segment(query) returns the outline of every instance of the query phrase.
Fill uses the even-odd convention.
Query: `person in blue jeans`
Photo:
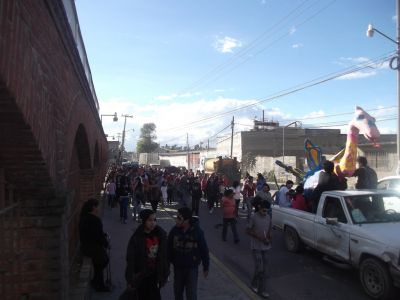
[[[209,250],[202,230],[199,226],[197,217],[192,217],[192,210],[188,207],[183,207],[178,209],[176,220],[176,224],[169,233],[168,238],[168,257],[170,262],[174,268],[174,290],[175,300],[183,300],[184,290],[186,295],[186,300],[197,300],[198,266],[202,263],[204,277],[207,279],[209,267]]]
[[[127,222],[127,212],[130,198],[126,189],[125,188],[122,192],[120,197],[119,197],[120,215],[120,222],[126,224]]]

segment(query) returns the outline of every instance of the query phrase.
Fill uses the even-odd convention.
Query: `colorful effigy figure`
[[[357,152],[358,144],[358,135],[363,134],[367,140],[377,145],[377,141],[380,136],[379,131],[375,123],[375,118],[370,115],[360,107],[356,106],[353,118],[349,123],[349,129],[347,135],[346,145],[345,148],[331,159],[335,164],[335,173],[339,176],[339,180],[345,177],[351,177],[356,169]],[[309,189],[313,189],[318,184],[319,174],[321,172],[316,172],[306,179],[304,185],[305,193],[307,193]]]

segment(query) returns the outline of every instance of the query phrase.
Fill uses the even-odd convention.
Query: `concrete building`
[[[218,157],[214,148],[213,149],[194,151],[171,152],[159,153],[159,161],[165,160],[163,161],[168,161],[171,166],[184,167],[188,169],[192,169],[194,171],[200,170],[205,158],[213,158]]]
[[[276,160],[284,161],[287,164],[303,170],[307,169],[305,161],[304,141],[307,137],[316,145],[322,148],[323,154],[328,158],[334,155],[344,148],[346,143],[347,134],[341,134],[339,129],[312,129],[297,127],[286,127],[272,126],[261,130],[256,128],[255,130],[239,132],[233,135],[233,156],[238,158],[238,161],[242,161],[243,155],[250,152],[256,156],[257,160],[256,166],[251,172],[252,174],[263,173],[273,170],[277,176],[283,177],[287,177],[283,169],[275,164]],[[359,148],[367,158],[371,166],[376,169],[380,178],[395,173],[396,149],[396,135],[392,134],[387,135],[382,135],[379,141],[380,147],[376,148],[360,134],[359,139]],[[219,137],[217,144],[217,153],[224,155],[230,156],[231,146],[231,140],[230,136]]]

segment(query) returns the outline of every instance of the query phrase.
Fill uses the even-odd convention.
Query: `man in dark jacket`
[[[371,168],[368,166],[368,162],[365,156],[358,156],[357,160],[359,167],[359,168],[355,170],[353,176],[357,177],[356,189],[376,189],[377,187],[377,175],[375,171]]]
[[[209,250],[203,233],[198,224],[198,219],[193,217],[191,209],[187,207],[183,207],[178,210],[176,221],[176,226],[172,228],[168,236],[168,255],[169,261],[174,265],[174,294],[176,300],[183,300],[183,293],[186,289],[186,300],[197,300],[197,289],[198,267],[202,262],[204,277],[207,279],[209,267]]]
[[[94,270],[94,275],[91,282],[96,291],[102,292],[106,292],[110,290],[109,287],[105,286],[103,276],[103,270],[108,264],[109,260],[106,249],[109,245],[106,235],[103,231],[103,227],[101,219],[98,216],[98,210],[99,202],[95,199],[90,199],[83,204],[80,217],[79,228],[81,248],[82,253],[92,259]]]
[[[325,161],[323,164],[323,170],[319,176],[318,184],[312,193],[311,197],[312,201],[312,213],[316,213],[318,206],[321,194],[325,191],[337,190],[341,190],[345,189],[341,183],[338,177],[334,172],[334,163],[330,161]]]

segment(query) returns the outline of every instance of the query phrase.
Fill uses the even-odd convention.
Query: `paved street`
[[[298,254],[289,253],[285,250],[281,231],[273,231],[273,248],[270,252],[270,265],[268,287],[271,298],[278,300],[341,299],[363,300],[368,299],[363,292],[355,271],[338,269],[323,260],[320,254],[310,250],[304,250]],[[211,254],[211,264],[209,278],[205,280],[199,272],[199,280],[198,299],[261,299],[247,288],[253,268],[253,264],[250,253],[249,238],[244,233],[246,221],[245,216],[245,211],[240,208],[240,218],[238,222],[238,229],[241,240],[239,244],[234,244],[231,232],[228,231],[228,242],[223,242],[221,238],[221,226],[222,214],[219,207],[210,215],[204,202],[201,204],[200,219],[201,226],[205,232]],[[125,286],[124,276],[126,248],[129,239],[137,223],[129,220],[128,224],[120,224],[119,219],[119,209],[115,207],[112,211],[105,207],[103,219],[105,230],[111,235],[112,243],[111,258],[112,280],[115,287],[112,293],[92,293],[92,300],[118,299]],[[157,214],[158,223],[167,231],[175,224],[172,217],[176,212],[177,206],[167,206],[166,209],[161,209]],[[173,299],[172,280],[162,290],[162,299]]]

